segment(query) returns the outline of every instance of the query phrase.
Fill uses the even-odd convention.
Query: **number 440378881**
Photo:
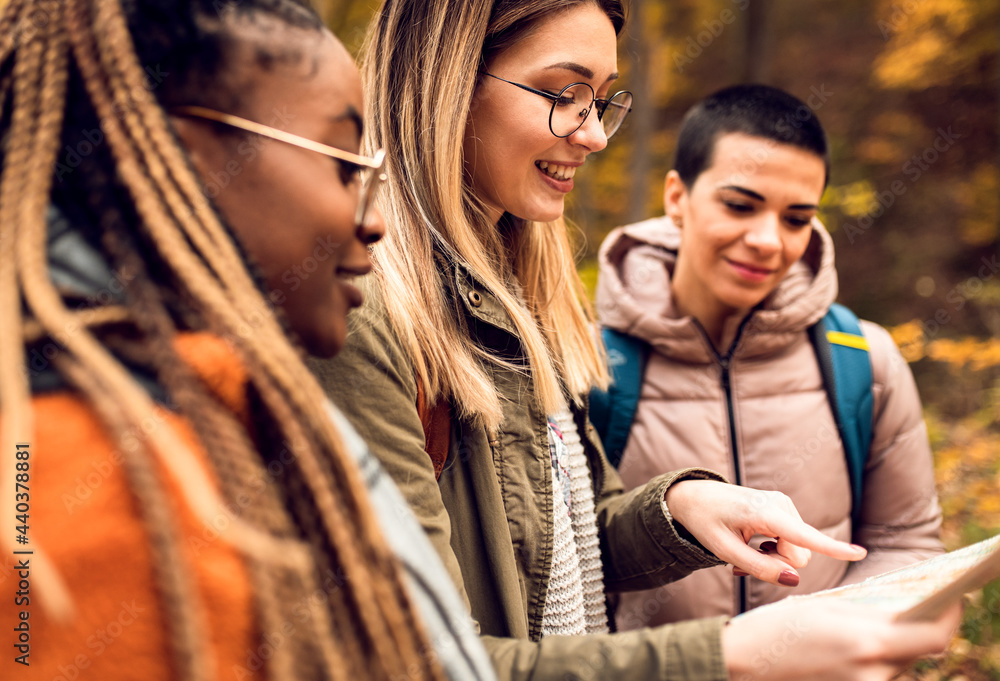
[[[15,528],[20,535],[16,540],[22,544],[27,543],[28,522],[30,506],[29,488],[28,484],[29,480],[30,454],[29,446],[25,444],[17,444],[15,481],[16,487],[16,519],[19,524]]]

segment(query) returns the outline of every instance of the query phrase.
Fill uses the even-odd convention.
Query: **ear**
[[[664,188],[664,203],[666,215],[669,217],[680,227],[682,226],[682,218],[687,197],[687,189],[680,176],[676,170],[670,170],[666,177]]]

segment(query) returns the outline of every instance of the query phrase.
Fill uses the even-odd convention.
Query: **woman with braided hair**
[[[368,207],[382,173],[382,155],[358,156],[363,107],[358,73],[348,53],[307,6],[295,0],[253,0],[219,3],[203,0],[9,0],[0,22],[0,406],[2,537],[4,650],[0,679],[397,679],[492,678],[492,672],[452,587],[399,494],[326,398],[302,361],[302,352],[330,356],[344,344],[347,312],[362,301],[350,279],[370,270],[367,247],[382,236],[381,217]]]

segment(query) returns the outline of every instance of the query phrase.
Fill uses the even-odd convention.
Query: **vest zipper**
[[[738,454],[736,428],[731,384],[730,379],[730,354],[719,358],[721,384],[725,395],[729,427],[735,484],[742,486],[742,473]],[[736,577],[738,597],[737,601],[739,614],[746,612],[748,608],[747,577]]]
[[[742,486],[742,474],[737,450],[736,429],[732,392],[730,378],[730,355],[719,358],[720,373],[721,385],[724,391],[726,402],[729,430],[734,468],[734,480],[735,484]]]
[[[693,320],[704,337],[707,345],[714,356],[720,368],[720,381],[725,395],[735,484],[743,486],[743,479],[738,452],[736,426],[730,373],[732,356],[742,335],[744,328],[752,315],[752,311],[741,322],[737,330],[733,341],[726,354],[722,355],[718,352],[698,320]],[[737,601],[738,615],[748,611],[748,577],[737,577]]]

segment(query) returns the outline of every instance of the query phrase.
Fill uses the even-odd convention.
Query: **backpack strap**
[[[645,368],[650,348],[649,344],[642,340],[610,328],[604,328],[600,331],[607,351],[611,383],[607,392],[596,389],[592,390],[590,398],[590,418],[603,444],[607,458],[616,468],[620,463],[637,407]]]
[[[808,329],[816,353],[829,403],[844,447],[852,491],[852,525],[857,528],[860,518],[864,470],[872,440],[873,402],[872,386],[873,380],[869,345],[861,330],[858,318],[852,311],[842,305],[833,303],[824,318]]]

